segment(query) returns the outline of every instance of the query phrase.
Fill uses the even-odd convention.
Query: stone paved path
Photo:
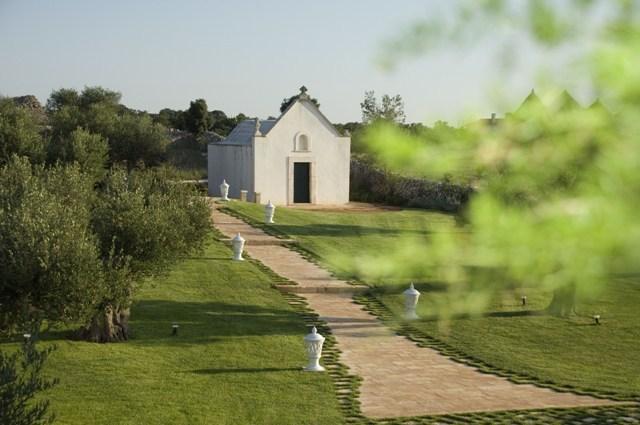
[[[282,276],[289,278],[308,290],[302,291],[309,304],[331,328],[341,351],[341,361],[349,367],[352,373],[362,378],[360,399],[363,415],[373,418],[385,418],[437,414],[558,407],[589,406],[614,404],[610,401],[567,393],[562,393],[528,384],[515,384],[503,378],[479,372],[474,368],[454,361],[432,349],[419,347],[404,337],[396,335],[373,316],[351,301],[352,294],[346,291],[353,286],[335,279],[326,271],[283,246],[279,246],[277,240],[235,218],[221,213],[213,203],[212,218],[216,227],[229,238],[239,231],[247,241],[246,249],[249,254]],[[270,238],[275,245],[268,245]],[[252,245],[251,240],[260,242]],[[321,290],[312,291],[315,286]]]

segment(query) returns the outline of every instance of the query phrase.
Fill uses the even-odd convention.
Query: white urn
[[[219,186],[220,190],[221,197],[223,201],[227,201],[229,200],[228,195],[229,189],[229,185],[224,178],[223,181]]]
[[[274,223],[273,219],[275,211],[276,208],[274,204],[269,200],[267,204],[265,206],[265,223],[269,224],[273,224]]]
[[[318,333],[316,327],[314,326],[309,334],[304,337],[304,341],[306,350],[308,355],[309,363],[304,369],[305,371],[320,372],[325,370],[325,368],[321,366],[319,362],[322,354],[322,350],[325,339],[322,335]]]
[[[239,234],[241,233],[237,233],[235,237],[232,239],[233,259],[233,260],[238,261],[242,261],[244,260],[242,256],[243,250],[245,243],[245,239]]]
[[[405,299],[405,318],[410,320],[419,318],[416,312],[416,309],[420,295],[420,291],[416,290],[413,283],[411,283],[409,288],[403,292]]]

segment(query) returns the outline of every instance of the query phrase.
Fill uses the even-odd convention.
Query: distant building
[[[484,118],[471,122],[466,126],[476,126],[495,127],[501,125],[503,121],[511,116],[525,116],[529,113],[535,113],[550,114],[575,110],[583,108],[566,89],[549,105],[545,105],[533,89],[531,91],[514,112],[505,114],[505,118],[498,118],[496,114],[492,113],[490,118]],[[598,98],[588,109],[599,109],[609,112]]]
[[[342,136],[331,123],[310,100],[306,88],[302,87],[299,96],[277,119],[250,119],[240,122],[224,140],[208,144],[208,191],[210,196],[219,196],[219,186],[224,179],[230,185],[229,197],[239,198],[241,189],[248,191],[248,201],[254,201],[256,192],[260,194],[260,201],[284,205],[301,203],[320,204],[346,204],[349,200],[350,137]]]

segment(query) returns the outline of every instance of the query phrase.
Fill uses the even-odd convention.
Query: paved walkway
[[[310,305],[331,328],[341,351],[341,361],[349,367],[352,373],[362,378],[360,398],[362,412],[366,417],[377,418],[486,411],[604,405],[612,402],[591,397],[559,392],[526,384],[515,384],[503,378],[479,372],[474,368],[454,361],[432,349],[419,347],[404,337],[396,335],[373,316],[351,301],[352,294],[345,289],[341,292],[333,288],[353,287],[332,277],[328,272],[274,241],[274,245],[264,245],[271,237],[239,220],[217,211],[214,204],[212,218],[216,227],[229,238],[239,231],[247,241],[246,249],[249,254],[280,275],[295,281],[304,288],[320,287],[319,291],[302,291]],[[260,241],[261,245],[252,244],[251,240]]]
[[[282,240],[267,234],[261,230],[255,228],[236,218],[220,212],[216,209],[217,204],[212,203],[212,219],[216,227],[228,238],[232,238],[236,233],[240,233],[245,240],[245,251],[252,257],[257,259],[276,273],[297,283],[296,287],[281,285],[281,290],[301,293],[310,292],[353,292],[358,289],[346,282],[335,279],[329,272],[306,260],[298,253],[282,246]]]

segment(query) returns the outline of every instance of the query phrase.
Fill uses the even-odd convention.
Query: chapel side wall
[[[240,199],[240,190],[247,190],[249,195],[249,200],[253,200],[253,193],[254,189],[253,180],[253,150],[251,145],[238,145],[208,144],[208,192],[209,196],[220,196],[219,186],[222,182],[224,178],[229,185],[229,198]]]
[[[273,140],[269,137],[254,137],[255,167],[255,192],[261,193],[261,203],[266,204],[269,200],[276,205],[287,205],[287,182],[288,178],[287,161],[287,156],[278,146],[274,146]]]

